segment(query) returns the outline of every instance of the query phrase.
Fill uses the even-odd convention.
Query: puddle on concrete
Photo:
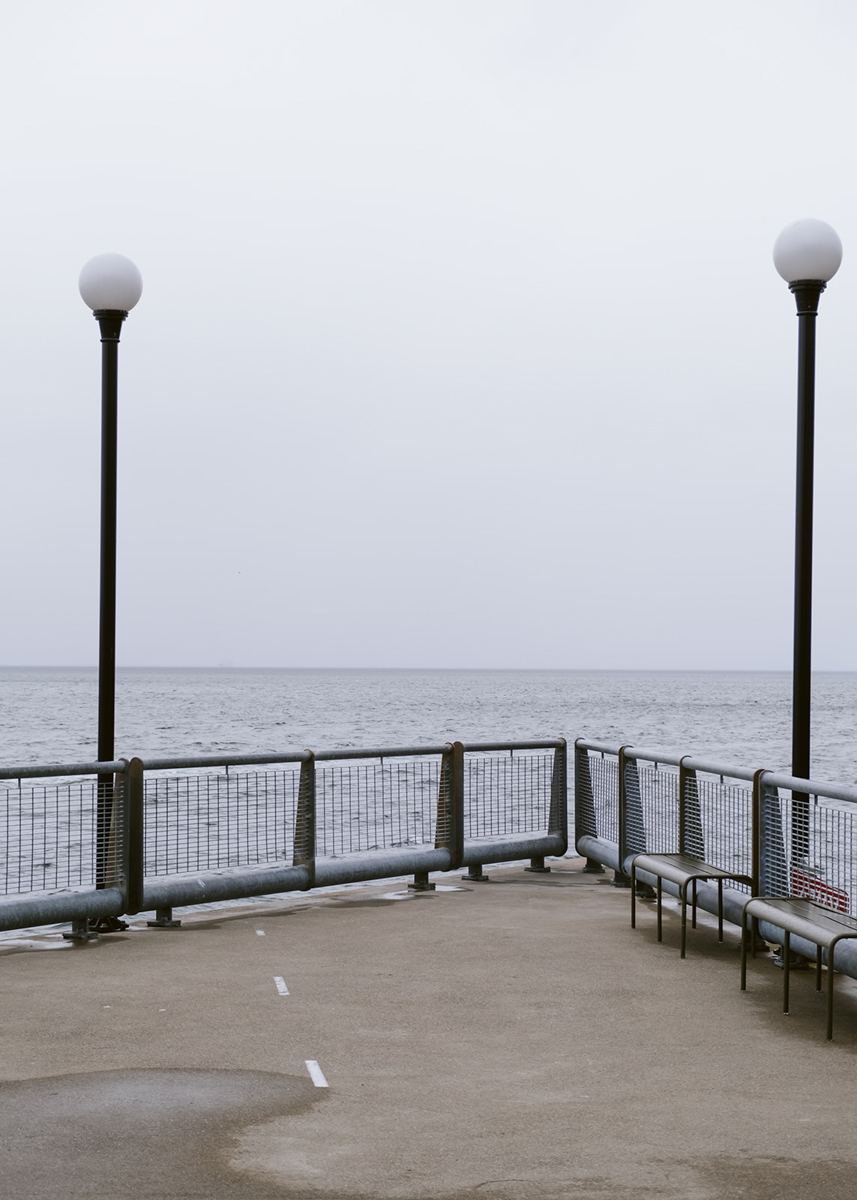
[[[173,1196],[197,1200],[280,1200],[286,1191],[247,1181],[227,1167],[236,1134],[257,1122],[304,1112],[326,1094],[313,1087],[309,1078],[251,1071],[173,1070],[143,1069],[73,1074],[0,1084],[0,1127],[3,1131],[3,1200],[68,1200],[69,1196],[163,1200]]]

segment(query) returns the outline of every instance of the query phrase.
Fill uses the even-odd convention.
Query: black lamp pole
[[[98,695],[98,736],[97,757],[99,762],[114,761],[115,697],[117,482],[118,349],[122,323],[128,312],[119,310],[95,310],[94,315],[100,326],[102,350],[102,401],[99,650]],[[103,889],[107,884],[107,863],[113,817],[113,775],[108,773],[97,776],[96,889]],[[114,916],[90,920],[89,927],[92,932],[110,932],[127,928],[127,924]]]
[[[102,352],[101,513],[100,546],[100,603],[98,705],[98,760],[103,763],[114,759],[115,698],[116,578],[117,506],[117,409],[118,349],[122,322],[127,318],[127,311],[97,310],[93,313],[100,325]],[[112,775],[100,776],[99,781],[105,788],[112,782]]]
[[[790,289],[795,296],[799,326],[798,372],[795,567],[792,757],[792,776],[804,779],[810,778],[812,582],[814,428],[815,352],[816,321],[819,298],[826,284],[817,280],[801,280],[790,283]]]

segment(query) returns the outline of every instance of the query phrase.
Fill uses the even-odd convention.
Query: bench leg
[[[658,875],[657,882],[657,941],[662,943],[662,879]]]
[[[636,924],[636,867],[635,862],[632,862],[631,873],[631,928],[635,930]]]
[[[723,941],[723,882],[722,878],[718,880],[718,939],[721,944]]]
[[[821,992],[822,950],[822,945],[819,943],[816,950],[816,990]]]
[[[697,926],[697,879],[694,877],[692,885],[692,928],[695,930]]]
[[[828,951],[828,970],[827,993],[827,1040],[832,1042],[833,1036],[833,998],[834,972],[833,968],[834,952],[835,943],[829,946]]]
[[[784,1014],[789,1014],[789,970],[790,948],[790,931],[784,931],[783,954],[783,976],[784,980],[783,993],[783,1010]]]
[[[742,928],[741,951],[741,981],[740,990],[746,991],[746,976],[747,954],[747,926],[746,913],[742,913]]]
[[[687,914],[687,881],[680,888],[680,893],[682,909],[681,914],[681,943],[680,956],[683,960],[686,955],[686,936]]]

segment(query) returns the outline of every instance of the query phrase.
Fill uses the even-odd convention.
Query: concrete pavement
[[[653,906],[639,904],[637,931],[629,929],[629,895],[582,871],[582,860],[554,860],[549,876],[495,867],[487,884],[463,884],[459,874],[433,877],[450,890],[408,895],[403,884],[384,884],[183,915],[181,930],[149,929],[140,917],[127,932],[72,946],[54,934],[0,944],[0,1194],[7,1200],[210,1198],[214,1200],[388,1200],[610,1200],[617,1198],[797,1200],[822,1195],[832,1200],[857,1198],[857,1147],[852,1133],[857,1092],[857,982],[837,976],[835,1043],[824,1042],[824,1004],[810,971],[792,977],[792,1016],[780,1013],[781,975],[767,957],[757,959],[741,995],[737,930],[720,946],[711,920],[689,936],[688,958],[678,959],[678,915],[667,908],[664,944],[656,944]],[[306,1062],[317,1062],[329,1087],[315,1087]]]

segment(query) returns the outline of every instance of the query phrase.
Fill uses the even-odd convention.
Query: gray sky
[[[855,406],[857,247],[857,8],[850,2],[623,0],[444,0],[38,2],[2,3],[2,203],[5,213],[0,292],[3,613],[0,660],[7,664],[94,664],[97,652],[100,351],[96,324],[76,292],[79,267],[96,252],[124,252],[141,267],[145,294],[124,328],[120,357],[119,662],[127,665],[789,668],[791,655],[796,335],[795,303],[770,262],[773,239],[790,220],[815,215],[839,230],[846,258],[821,301],[816,442],[815,667],[857,670]]]

